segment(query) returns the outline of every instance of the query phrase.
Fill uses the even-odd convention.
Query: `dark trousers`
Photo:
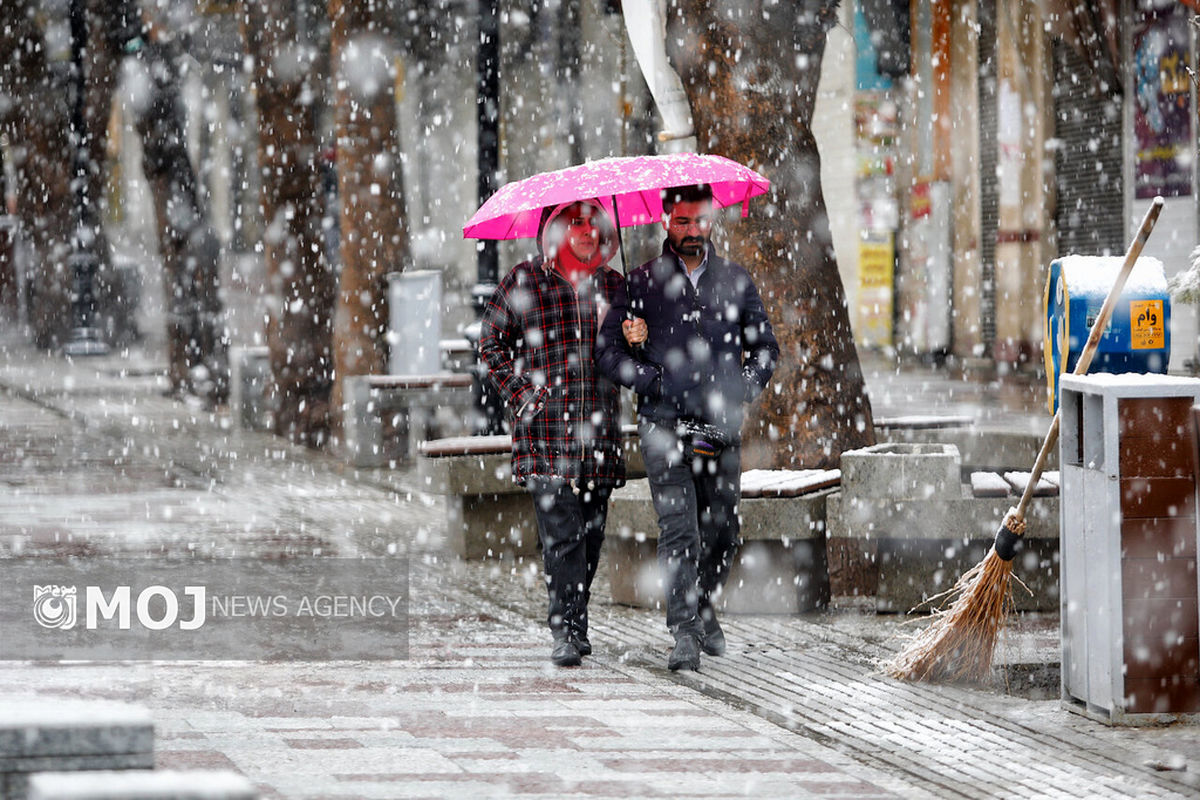
[[[612,486],[592,486],[576,487],[563,479],[535,478],[527,479],[527,488],[533,497],[549,598],[548,623],[555,639],[587,637],[587,605],[590,598],[590,588],[598,566]]]
[[[685,633],[703,637],[703,619],[711,615],[712,597],[725,583],[737,549],[740,532],[738,505],[740,497],[740,447],[728,447],[714,457],[703,457],[684,451],[683,441],[673,428],[642,419],[639,423],[641,448],[660,529],[657,552],[666,592],[667,626],[677,638]]]

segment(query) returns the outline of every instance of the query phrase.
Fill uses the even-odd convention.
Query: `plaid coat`
[[[576,289],[562,275],[543,266],[541,257],[517,265],[504,277],[490,299],[482,320],[478,352],[513,419],[512,473],[515,481],[522,484],[531,476],[557,477],[617,485],[623,484],[625,473],[619,415],[619,388],[597,372],[592,354],[599,325],[624,281],[618,272],[602,265]]]

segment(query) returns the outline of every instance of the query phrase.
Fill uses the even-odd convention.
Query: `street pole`
[[[477,146],[478,201],[481,206],[494,192],[499,163],[500,65],[500,35],[499,0],[479,0],[477,56],[476,62],[477,74]],[[477,282],[472,291],[472,300],[478,317],[482,317],[486,305],[498,282],[499,271],[498,248],[495,240],[479,240],[477,244]],[[486,375],[486,366],[479,362],[476,366],[476,394],[481,420],[476,429],[480,434],[502,433],[502,406]],[[479,327],[477,322],[467,334],[477,344]]]
[[[477,54],[477,141],[478,201],[481,206],[494,193],[496,177],[499,167],[499,110],[500,33],[498,0],[479,0],[479,34]],[[476,308],[481,312],[498,280],[498,244],[492,240],[480,240],[477,246],[477,283],[473,291]]]
[[[72,301],[74,324],[69,340],[63,347],[64,354],[71,357],[108,354],[109,348],[100,338],[98,330],[92,325],[95,308],[94,283],[99,261],[95,251],[97,244],[97,223],[94,199],[88,196],[89,174],[92,167],[87,147],[88,134],[85,121],[86,79],[84,60],[87,37],[86,0],[70,0],[69,15],[73,72],[74,93],[71,122],[71,140],[73,147],[73,168],[77,208],[77,223],[68,264],[73,278]]]

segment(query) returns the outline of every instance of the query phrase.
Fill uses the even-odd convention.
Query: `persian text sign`
[[[178,559],[93,557],[64,559],[22,558],[0,560],[5,580],[0,586],[0,659],[129,660],[355,660],[407,658],[408,651],[408,561],[400,558],[352,559],[308,557],[272,559]]]
[[[1163,300],[1146,300],[1144,301],[1130,301],[1131,336],[1130,345],[1132,350],[1145,349],[1162,349],[1165,345],[1165,334]]]

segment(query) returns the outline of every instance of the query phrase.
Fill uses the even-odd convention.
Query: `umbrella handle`
[[[1164,199],[1160,196],[1155,197],[1128,249],[1121,269],[1103,304],[1101,309],[1090,330],[1089,336],[1072,374],[1081,375],[1087,372],[1098,348],[1099,343],[1115,309],[1116,304],[1142,250],[1154,227],[1164,205]],[[1028,505],[1032,498],[1034,490],[1043,472],[1050,451],[1057,442],[1060,425],[1060,410],[1056,412],[1016,510],[1017,516],[1023,519]]]
[[[627,275],[628,271],[625,251],[618,208],[616,194],[611,196],[613,208],[613,214],[621,259],[622,263],[622,274]]]
[[[628,272],[626,257],[620,221],[616,195],[612,195],[613,213],[622,265],[622,273],[627,276]],[[627,307],[626,312],[626,320],[631,321],[635,319],[633,312]],[[641,346],[636,344],[634,347]]]

